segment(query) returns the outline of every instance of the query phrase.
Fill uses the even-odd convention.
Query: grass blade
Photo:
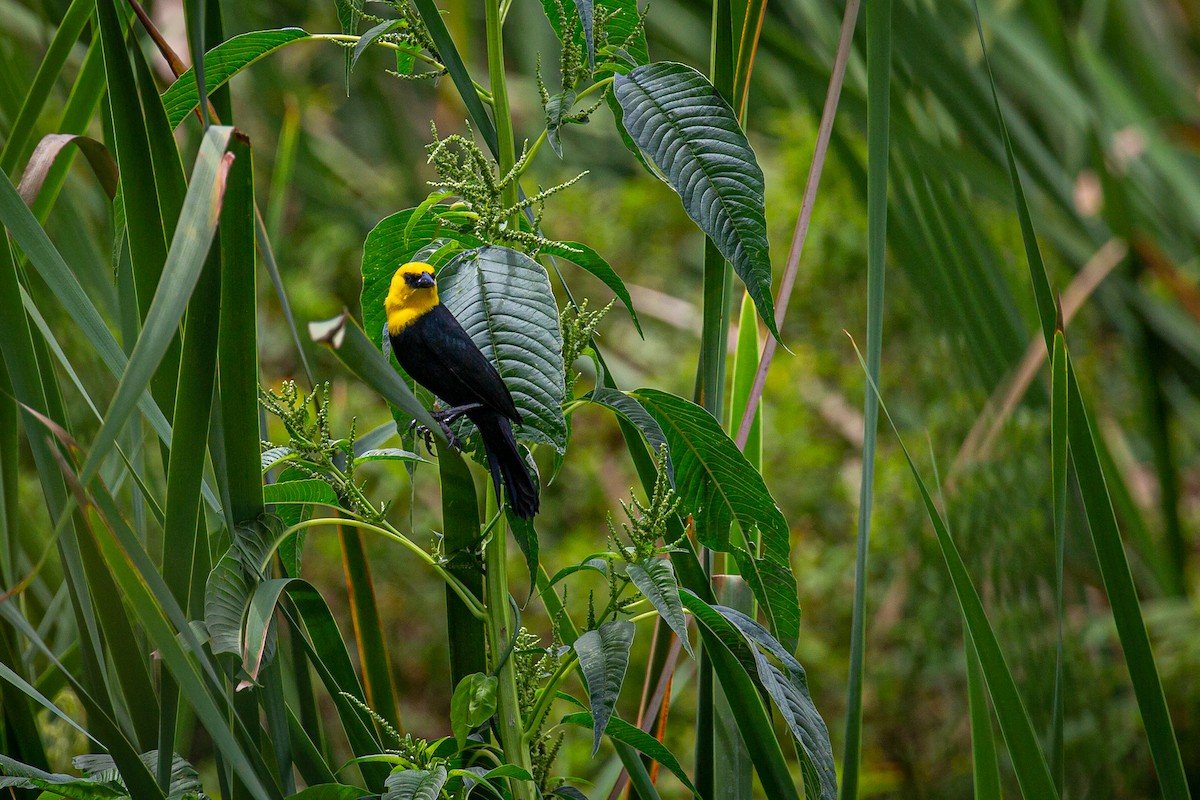
[[[968,698],[971,735],[974,795],[977,800],[1002,800],[1002,792],[990,710],[988,704],[987,687],[978,653],[964,618],[964,647],[967,669]]]
[[[901,446],[907,464],[917,486],[927,513],[933,526],[968,630],[979,657],[987,687],[1024,797],[1043,799],[1058,798],[1058,793],[1029,715],[974,584],[945,522],[885,406],[879,399],[879,405]],[[877,384],[868,374],[869,390],[878,396]],[[865,372],[868,367],[857,354]]]
[[[1143,618],[1140,603],[1105,480],[1091,422],[1076,375],[1066,359],[1067,382],[1067,438],[1100,569],[1163,794],[1172,798],[1191,797],[1177,740]],[[975,20],[984,55],[996,113],[1006,153],[1015,206],[1022,231],[1030,275],[1042,329],[1048,349],[1053,352],[1058,314],[1022,184],[992,73],[977,6]]]
[[[231,162],[225,153],[233,132],[233,128],[214,128],[206,135],[197,158],[192,180],[164,272],[167,277],[162,283],[146,316],[144,327],[127,364],[103,425],[97,435],[80,474],[82,482],[90,481],[130,416],[175,337],[192,291],[200,276],[215,230],[223,193],[226,173]],[[256,434],[254,467],[257,475],[258,454]]]
[[[867,377],[873,383],[878,381],[881,359],[885,269],[890,112],[891,0],[881,0],[867,7],[868,134],[867,208],[868,214],[868,250]],[[853,610],[841,796],[850,800],[858,797],[862,734],[862,693],[865,664],[866,582],[879,407],[877,393],[867,390],[864,401],[864,438],[860,492]]]

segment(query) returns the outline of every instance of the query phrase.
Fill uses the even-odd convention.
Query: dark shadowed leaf
[[[650,558],[640,564],[627,564],[626,572],[635,585],[651,603],[678,637],[688,654],[695,657],[687,633],[686,621],[679,598],[679,589],[671,562],[660,558]]]
[[[579,266],[604,283],[624,304],[639,334],[644,336],[629,293],[623,281],[607,261],[589,246],[576,242],[556,242],[541,247],[541,253],[558,256]]]
[[[665,177],[667,182],[680,196],[687,214],[712,240],[743,281],[769,331],[778,339],[771,288],[771,264],[765,221],[763,173],[732,109],[702,74],[683,64],[666,62],[647,65],[615,77],[614,94],[623,111],[623,126]]]
[[[601,737],[608,724],[621,689],[635,632],[635,625],[629,621],[615,620],[601,625],[598,629],[586,632],[579,637],[573,645],[588,686],[589,698],[593,719],[593,756],[598,749]]]
[[[558,319],[558,310],[545,268],[524,254],[502,247],[488,246],[461,254],[436,273],[441,302],[458,320],[483,353],[496,364],[524,421],[515,431],[518,438],[553,445],[559,453],[565,452],[567,432],[561,406],[565,392],[565,378],[562,360],[562,339]]]
[[[760,476],[712,416],[702,408],[679,397],[654,389],[639,389],[632,394],[661,427],[670,445],[677,489],[684,509],[695,516],[697,534],[702,543],[717,550],[737,552],[729,537],[731,521],[737,519],[745,538],[761,537],[761,558],[756,565],[754,580],[748,579],[757,599],[766,609],[775,633],[790,649],[794,649],[799,630],[799,611],[794,578],[790,571],[788,525]]]

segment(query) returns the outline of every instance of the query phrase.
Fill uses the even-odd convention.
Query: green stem
[[[485,18],[489,74],[495,123],[497,131],[497,157],[498,171],[501,176],[509,175],[515,163],[515,153],[514,136],[507,90],[504,62],[500,0],[485,0]],[[517,181],[511,181],[503,187],[502,200],[505,208],[515,207],[518,202],[518,190]],[[517,221],[515,213],[508,223],[515,228]]]
[[[485,546],[486,593],[487,611],[486,624],[492,658],[497,659],[508,647],[514,633],[509,616],[509,593],[507,583],[506,544],[506,526],[500,523]],[[515,671],[515,659],[510,657],[498,669],[498,695],[496,725],[506,762],[521,768],[532,774],[532,765],[523,730]],[[526,781],[512,780],[513,800],[534,800],[534,786]],[[494,501],[493,496],[489,493],[489,507]]]
[[[446,70],[446,66],[422,51],[412,48],[401,46],[393,42],[382,40],[376,40],[373,45],[405,53],[439,71]],[[362,39],[361,35],[320,33],[310,35],[311,40],[356,43]],[[472,81],[477,94],[484,103],[492,104],[492,95],[484,87]]]
[[[481,619],[486,617],[487,613],[470,592],[457,578],[445,570],[433,557],[417,544],[395,530],[352,518],[319,518],[303,521],[285,529],[280,535],[270,551],[272,555],[279,543],[296,531],[324,525],[335,526],[341,525],[371,531],[397,542],[416,555],[439,575],[462,600],[474,617]],[[264,563],[259,569],[265,569]]]

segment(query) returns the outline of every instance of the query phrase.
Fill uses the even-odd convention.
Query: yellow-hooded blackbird
[[[474,423],[480,433],[499,502],[501,481],[506,488],[510,508],[519,517],[530,520],[539,510],[538,488],[527,469],[513,435],[511,422],[522,422],[511,395],[496,367],[479,349],[454,316],[440,303],[433,267],[426,263],[412,262],[402,265],[394,274],[385,303],[388,336],[398,362],[411,377],[452,408],[435,416],[444,424],[462,414]]]

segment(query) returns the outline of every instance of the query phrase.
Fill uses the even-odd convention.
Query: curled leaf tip
[[[310,336],[314,342],[331,345],[334,349],[340,349],[345,336],[345,327],[349,316],[348,311],[344,310],[341,314],[333,318],[322,321],[310,322],[308,328]]]

